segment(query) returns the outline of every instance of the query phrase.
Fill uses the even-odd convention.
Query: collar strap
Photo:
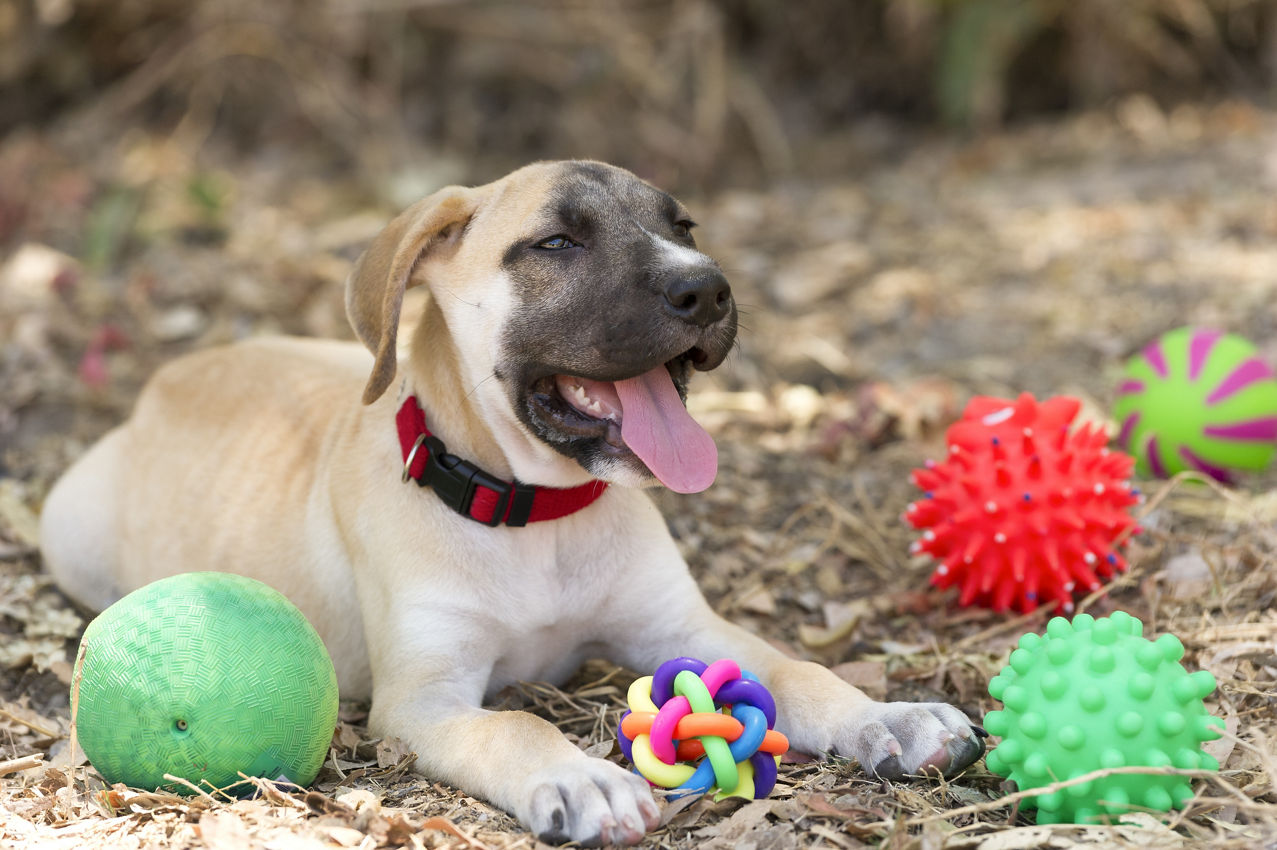
[[[528,523],[557,519],[575,512],[594,502],[608,486],[606,482],[596,480],[573,488],[536,487],[515,481],[508,482],[491,475],[474,464],[447,452],[445,444],[426,427],[425,415],[415,396],[409,396],[396,414],[397,430],[404,458],[403,481],[414,480],[421,486],[429,487],[452,509],[466,517],[492,527],[503,524],[517,528]]]

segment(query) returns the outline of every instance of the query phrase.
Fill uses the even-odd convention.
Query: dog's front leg
[[[691,656],[708,661],[729,657],[759,677],[777,699],[777,727],[789,737],[793,746],[802,752],[854,757],[866,771],[886,779],[938,770],[950,776],[975,761],[984,751],[982,735],[959,709],[944,703],[877,702],[817,663],[791,659],[764,641],[713,613],[689,577],[676,579],[667,575],[664,590],[649,596],[648,617],[640,610],[628,621],[630,640],[616,647],[619,660],[635,669],[649,670],[670,657]]]
[[[646,781],[615,764],[585,755],[548,721],[522,711],[488,711],[479,707],[491,667],[475,660],[482,653],[480,640],[458,643],[448,656],[432,658],[402,651],[383,657],[375,672],[370,728],[378,734],[392,734],[405,739],[417,754],[417,769],[431,778],[444,781],[511,812],[541,840],[552,843],[574,841],[586,846],[635,843],[659,823],[659,812]]]

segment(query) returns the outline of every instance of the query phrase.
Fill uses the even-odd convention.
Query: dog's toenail
[[[877,778],[884,779],[897,779],[903,776],[904,772],[900,764],[899,758],[898,754],[893,754],[879,762],[871,771]]]

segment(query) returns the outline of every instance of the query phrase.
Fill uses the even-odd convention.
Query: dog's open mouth
[[[717,450],[711,437],[687,412],[684,400],[685,388],[693,357],[684,354],[637,376],[615,381],[605,381],[563,374],[549,375],[534,382],[529,398],[536,416],[565,439],[597,438],[619,452],[633,452],[662,484],[679,493],[701,492],[713,482],[717,469]]]

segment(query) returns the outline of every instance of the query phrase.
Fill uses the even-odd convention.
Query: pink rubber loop
[[[674,732],[678,722],[691,713],[691,707],[687,697],[675,696],[661,706],[653,723],[650,734],[650,741],[653,752],[664,764],[673,765],[677,762],[676,749],[673,739]]]
[[[721,659],[710,664],[700,676],[712,698],[716,697],[718,690],[727,682],[741,678],[741,671],[739,665],[730,659]]]

